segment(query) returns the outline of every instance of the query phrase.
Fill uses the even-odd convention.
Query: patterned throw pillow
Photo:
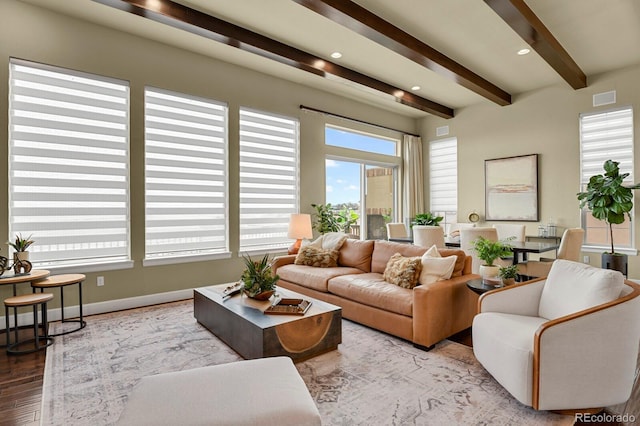
[[[323,249],[308,245],[301,247],[295,259],[294,263],[297,265],[304,265],[324,268],[329,267],[336,267],[339,254],[339,250],[323,250]]]
[[[389,260],[384,271],[383,279],[388,282],[399,286],[405,288],[411,289],[415,287],[418,281],[422,268],[421,257],[405,257],[396,252]]]

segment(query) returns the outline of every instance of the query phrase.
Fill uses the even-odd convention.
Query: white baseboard
[[[88,304],[83,304],[83,316],[93,315],[98,314],[135,308],[193,298],[193,289],[186,289],[176,291],[147,295]],[[30,308],[28,311],[18,315],[18,322],[19,326],[33,325],[33,313]],[[47,309],[48,321],[57,321],[61,319],[61,308]],[[75,318],[79,316],[79,306],[65,306],[65,318]],[[5,321],[4,310],[2,310],[0,320],[0,330],[5,329]],[[9,309],[11,318],[13,310]],[[13,328],[13,320],[11,320],[11,325]]]

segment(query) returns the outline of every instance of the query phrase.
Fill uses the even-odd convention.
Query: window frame
[[[579,129],[579,147],[580,151],[579,164],[579,185],[580,191],[585,191],[588,180],[584,173],[585,163],[589,160],[585,160],[585,153],[583,123],[583,118],[624,111],[628,111],[630,115],[630,122],[629,129],[631,133],[630,138],[631,143],[627,147],[631,152],[630,159],[631,169],[625,168],[620,172],[631,172],[627,183],[633,183],[634,176],[635,172],[634,167],[634,116],[633,107],[629,105],[598,111],[583,113],[579,115],[578,125]],[[585,235],[582,247],[582,252],[601,253],[610,251],[610,241],[602,245],[587,243],[588,233],[587,221],[592,217],[586,206],[580,210],[580,227],[585,230]],[[615,246],[616,252],[631,255],[637,255],[638,251],[635,246],[635,232],[633,224],[627,218],[624,223],[629,223],[629,236],[630,246]],[[597,171],[587,177],[603,172],[602,165],[605,162],[602,160]],[[617,158],[614,156],[604,155],[616,161],[626,160],[628,158]],[[629,214],[634,215],[635,207]]]
[[[33,247],[31,259],[35,267],[44,267],[58,273],[69,271],[84,272],[123,269],[134,267],[131,257],[130,171],[130,121],[131,89],[128,81],[80,71],[10,57],[9,66],[9,80],[8,179],[9,199],[8,214],[10,236],[19,233],[28,235],[32,233],[36,243]],[[21,168],[14,165],[14,153],[21,150],[16,144],[15,134],[21,133],[13,124],[29,119],[34,120],[35,129],[43,129],[38,135],[46,138],[39,142],[37,137],[29,143],[38,145],[51,144],[49,148],[40,148],[51,153],[68,151],[69,155],[60,157],[49,154],[46,158],[57,158],[68,161],[65,171],[22,169],[25,175],[22,179],[38,178],[30,174],[39,174],[41,179],[52,180],[59,184],[61,179],[45,176],[50,173],[68,175],[68,181],[88,182],[80,176],[87,174],[81,170],[89,159],[106,167],[121,168],[123,172],[96,174],[95,186],[67,184],[68,191],[57,191],[56,194],[68,194],[67,198],[59,198],[58,202],[89,206],[95,202],[81,196],[92,188],[98,189],[92,194],[105,193],[111,197],[118,195],[118,203],[124,203],[124,207],[117,207],[106,222],[123,222],[124,238],[116,247],[123,247],[117,255],[98,256],[89,258],[74,256],[64,259],[48,259],[38,260],[38,241],[42,242],[45,238],[54,239],[49,245],[64,244],[86,244],[90,250],[104,241],[106,245],[115,243],[99,238],[92,241],[55,243],[55,239],[70,234],[61,228],[55,227],[41,231],[52,235],[38,239],[38,231],[16,229],[15,219],[22,216],[14,212],[14,204],[18,198],[14,183],[22,180],[13,173]],[[104,144],[91,146],[76,144],[61,135],[65,132],[81,140],[84,134],[101,135]],[[13,72],[20,72],[20,68],[34,76],[30,82],[18,89],[19,84],[14,84]],[[90,219],[96,215],[105,216],[103,211],[91,214],[73,214],[65,220]],[[14,101],[34,104],[33,109],[14,107]],[[73,250],[63,249],[49,251],[61,254],[73,254]],[[92,228],[98,230],[93,236],[103,235],[107,228]],[[52,124],[39,127],[38,120],[43,121],[49,120]],[[55,73],[61,77],[51,76],[51,80],[47,79],[46,73]],[[104,132],[94,132],[90,129],[102,129]],[[21,118],[17,118],[20,111],[25,111]],[[38,91],[47,94],[40,97]],[[124,127],[118,131],[118,124]],[[56,88],[66,88],[58,92]],[[63,218],[70,214],[62,213]],[[37,193],[37,187],[31,193]],[[89,90],[92,85],[96,90]],[[115,104],[122,105],[115,109]],[[119,156],[123,161],[116,161]],[[117,96],[114,91],[122,94]]]
[[[291,246],[291,239],[287,237],[290,214],[300,213],[300,122],[299,118],[276,113],[262,109],[240,106],[238,113],[238,167],[239,171],[238,180],[239,184],[238,221],[238,255],[258,255],[269,253],[279,253]],[[275,178],[279,173],[268,174],[269,168],[264,168],[266,175],[262,178],[268,177],[273,180],[282,180],[276,184],[280,186],[271,193],[274,199],[282,200],[282,204],[286,204],[285,200],[290,199],[293,205],[289,207],[278,207],[279,202],[271,206],[275,226],[271,231],[278,235],[273,238],[273,242],[252,245],[243,243],[243,237],[258,235],[255,233],[243,231],[243,226],[249,229],[253,224],[256,229],[260,229],[252,223],[250,203],[243,203],[243,193],[249,199],[257,199],[258,188],[249,189],[252,183],[257,186],[257,182],[251,182],[253,178],[244,175],[243,167],[243,152],[248,158],[255,157],[255,151],[251,149],[243,150],[243,144],[254,144],[261,138],[267,140],[271,139],[271,147],[267,143],[260,148],[254,147],[260,151],[267,151],[270,156],[281,156],[283,165],[288,162],[293,168],[293,172],[289,174],[281,174],[281,179]],[[283,127],[266,130],[271,125],[267,124],[263,134],[256,135],[247,137],[247,141],[243,139],[243,113],[254,117],[256,121],[247,120],[246,127],[260,125],[259,121],[270,120],[276,123],[281,122]],[[288,151],[288,146],[293,146],[293,155],[282,155]],[[290,130],[294,133],[290,141],[285,140]],[[287,189],[287,181],[294,186]],[[248,184],[247,191],[243,191],[244,184]],[[256,162],[253,167],[259,166],[260,162]],[[243,177],[248,180],[243,183]],[[283,212],[276,212],[280,208]],[[287,145],[292,141],[293,145]],[[261,189],[260,194],[265,192]]]
[[[145,195],[145,245],[143,266],[161,265],[222,259],[231,257],[229,231],[229,181],[228,177],[229,163],[229,157],[228,106],[225,102],[175,91],[163,89],[147,85],[144,90],[144,97],[145,115],[144,119],[145,135],[144,143]],[[170,109],[185,108],[178,111],[172,119],[186,123],[182,126],[194,131],[196,136],[222,139],[222,143],[212,141],[207,147],[210,156],[215,156],[214,151],[222,149],[221,158],[224,164],[210,170],[217,171],[221,178],[206,180],[201,180],[195,185],[202,186],[204,191],[209,193],[208,198],[212,198],[215,189],[223,192],[223,218],[224,236],[223,243],[216,247],[200,248],[184,248],[179,251],[151,253],[148,250],[149,217],[150,199],[166,197],[160,194],[155,194],[151,198],[149,188],[155,184],[149,180],[151,173],[149,169],[149,161],[157,163],[161,160],[150,158],[164,152],[163,156],[170,156],[172,149],[153,146],[161,143],[164,136],[156,132],[163,130],[154,128],[154,122],[147,119],[154,116],[149,113],[149,105],[152,109],[156,105],[148,100],[154,97],[159,98],[163,96],[175,98],[163,100],[167,103],[173,104]],[[212,130],[210,134],[198,133],[201,126],[214,127],[218,124],[216,118],[221,119],[219,127],[223,130],[216,132]],[[192,121],[186,121],[189,112],[209,114],[214,117],[203,120],[196,115]],[[158,140],[149,145],[149,129],[154,132]],[[174,149],[173,156],[184,157],[184,149]],[[199,144],[186,145],[186,151],[195,151]],[[193,104],[191,111],[188,106],[178,106],[182,104]],[[180,137],[178,134],[171,143],[175,144]],[[218,187],[207,183],[222,183]],[[179,179],[180,171],[177,176],[169,179]],[[186,185],[185,181],[175,185]],[[215,109],[222,112],[214,114]],[[167,112],[155,112],[160,115]],[[208,108],[210,112],[202,112]],[[207,218],[199,218],[199,222]],[[172,161],[179,161],[177,157]],[[176,167],[166,165],[162,167]],[[188,163],[182,166],[187,167]]]

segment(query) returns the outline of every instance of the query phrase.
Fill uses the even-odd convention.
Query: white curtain
[[[424,201],[423,159],[422,150],[422,142],[420,137],[411,135],[403,135],[403,196],[403,215],[406,221],[414,216],[418,213],[423,213],[425,208]]]

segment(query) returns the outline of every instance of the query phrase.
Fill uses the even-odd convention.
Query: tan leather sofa
[[[337,267],[323,268],[294,264],[295,254],[274,258],[273,269],[280,277],[278,285],[305,295],[340,306],[342,310],[343,317],[413,342],[415,346],[428,350],[440,341],[471,326],[477,307],[478,296],[466,286],[466,281],[480,276],[471,273],[471,258],[461,250],[451,249],[439,249],[441,256],[457,256],[452,278],[425,285],[419,285],[410,290],[384,281],[383,274],[389,258],[396,253],[406,256],[421,256],[428,248],[382,240],[362,240],[348,239],[341,247]]]

